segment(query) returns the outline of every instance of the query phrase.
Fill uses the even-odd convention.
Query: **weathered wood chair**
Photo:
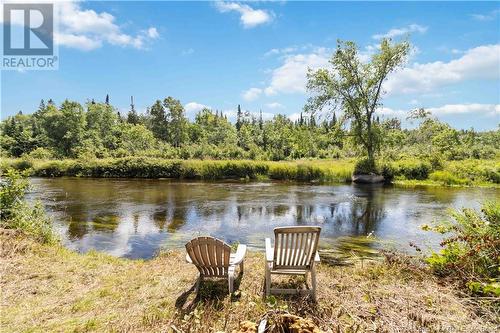
[[[290,294],[304,292],[304,290],[290,289],[275,289],[271,288],[271,275],[275,274],[296,275],[304,275],[307,281],[307,274],[311,272],[311,281],[312,287],[309,291],[314,300],[316,297],[316,278],[315,263],[319,263],[320,259],[317,250],[321,228],[314,226],[298,226],[294,227],[279,227],[274,229],[275,239],[274,247],[271,246],[271,239],[267,237],[265,241],[266,253],[266,273],[265,278],[266,296],[272,293],[281,293]]]
[[[229,286],[229,293],[233,293],[236,266],[240,265],[240,272],[243,273],[243,262],[246,252],[246,245],[239,244],[235,254],[231,254],[231,247],[222,241],[211,237],[198,237],[190,241],[185,245],[187,252],[186,261],[195,265],[200,273],[199,277],[196,283],[196,291],[198,291],[200,284],[205,277],[218,278],[227,278]]]

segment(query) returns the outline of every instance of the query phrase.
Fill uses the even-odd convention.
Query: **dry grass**
[[[231,297],[226,294],[227,285],[223,282],[206,282],[196,297],[189,292],[197,276],[196,268],[185,263],[183,251],[168,251],[149,261],[136,261],[115,258],[96,252],[81,255],[57,246],[39,245],[13,233],[1,232],[0,237],[0,254],[2,301],[1,332],[201,332],[231,332],[240,328],[245,320],[257,322],[267,313],[269,318],[283,312],[305,317],[327,332],[494,332],[497,328],[491,318],[481,318],[457,296],[452,288],[439,285],[438,281],[421,267],[416,266],[412,263],[393,259],[390,263],[372,262],[350,266],[336,267],[319,265],[318,304],[305,299],[277,297],[263,298],[263,256],[259,253],[249,253],[245,263],[245,273],[237,282],[238,291]],[[282,281],[287,284],[302,284],[304,280]]]

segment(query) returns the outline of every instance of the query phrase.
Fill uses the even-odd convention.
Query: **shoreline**
[[[44,160],[3,158],[0,169],[4,170],[10,167],[27,172],[29,176],[45,178],[62,177],[126,179],[169,179],[209,181],[277,181],[324,185],[333,184],[351,184],[355,161],[351,159],[329,160],[260,161],[254,160],[189,160],[140,157],[126,157],[122,158],[111,158],[88,160],[65,159],[61,160]],[[438,178],[434,177],[432,173],[425,179],[407,179],[404,175],[400,176],[396,174],[390,185],[405,187],[448,187],[467,188],[471,187],[484,188],[500,188],[500,184],[490,181],[483,180],[476,175],[477,171],[471,171],[470,177],[477,180],[469,180],[451,175],[454,166],[450,164],[450,171],[444,171],[446,177]],[[500,168],[500,162],[493,160],[487,160],[491,168]],[[399,172],[412,174],[412,170],[400,170]],[[480,160],[472,161],[468,164],[476,165]],[[381,183],[373,186],[382,186]]]

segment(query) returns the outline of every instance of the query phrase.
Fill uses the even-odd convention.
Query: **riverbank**
[[[125,157],[121,158],[95,159],[91,160],[75,160],[71,159],[59,160],[17,159],[2,159],[1,166],[2,171],[11,166],[18,170],[26,170],[31,176],[48,177],[72,176],[79,177],[116,178],[165,178],[188,179],[216,180],[231,179],[261,179],[333,183],[350,183],[355,163],[355,159],[333,160],[258,161],[248,160],[183,160],[142,157]],[[385,163],[384,172],[395,184],[409,186],[421,185],[440,186],[467,186],[498,187],[500,183],[500,161],[494,160],[473,160],[451,161],[433,167],[431,163],[414,159],[408,159]]]
[[[178,332],[238,331],[250,321],[256,323],[264,314],[283,311],[309,319],[324,332],[413,332],[417,331],[462,332],[493,332],[500,323],[486,313],[482,313],[468,299],[460,298],[453,287],[444,285],[421,264],[405,257],[391,256],[384,262],[366,262],[348,266],[330,266],[323,263],[318,266],[318,304],[303,299],[278,296],[265,299],[263,295],[263,254],[254,252],[248,253],[245,263],[245,273],[237,282],[237,292],[232,298],[226,294],[226,283],[207,282],[203,285],[198,297],[188,292],[198,276],[195,267],[184,262],[184,251],[167,251],[148,261],[122,259],[96,252],[77,254],[58,245],[40,245],[15,232],[3,230],[0,232],[2,305],[1,325],[4,332],[36,332],[59,331],[88,332],[148,332],[155,331]],[[283,279],[282,283],[301,285],[301,280]]]

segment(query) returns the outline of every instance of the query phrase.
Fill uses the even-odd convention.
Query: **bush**
[[[429,177],[429,179],[433,180],[434,181],[439,182],[444,185],[466,185],[470,183],[467,179],[458,178],[449,172],[447,171],[436,171],[432,173],[431,173]]]
[[[375,174],[379,173],[379,171],[376,166],[375,161],[367,158],[364,158],[357,161],[354,168],[354,175],[365,174],[375,173]]]
[[[30,159],[22,158],[24,159],[17,159],[12,163],[11,167],[16,170],[23,171],[25,171],[31,169],[33,166],[33,161]]]
[[[426,260],[435,273],[441,276],[448,276],[457,279],[473,293],[493,294],[500,297],[500,261],[500,202],[486,202],[480,212],[472,209],[464,209],[450,212],[451,220],[441,222],[431,227],[423,226],[423,230],[432,230],[448,236],[441,242],[442,250],[435,252]]]
[[[389,163],[383,163],[381,167],[380,168],[380,172],[381,174],[384,178],[385,182],[391,182],[394,178],[395,172],[395,168]]]
[[[33,205],[28,204],[24,199],[26,192],[29,188],[29,183],[25,174],[9,168],[6,172],[0,183],[0,188],[1,220],[0,225],[2,228],[19,230],[43,243],[52,243],[57,241],[52,229],[52,221],[46,215],[41,203],[37,202]]]
[[[25,194],[29,187],[29,183],[27,179],[25,173],[21,173],[13,169],[8,169],[5,174],[2,178],[0,182],[0,214],[1,220],[9,219],[14,213],[15,208],[21,203],[23,199]]]
[[[35,159],[52,159],[54,156],[53,152],[49,149],[41,147],[39,147],[29,153],[30,154],[22,155],[28,158]]]
[[[394,176],[401,176],[407,179],[424,180],[428,178],[428,176],[432,169],[432,167],[430,163],[426,161],[416,160],[402,160],[393,164],[394,172]]]

